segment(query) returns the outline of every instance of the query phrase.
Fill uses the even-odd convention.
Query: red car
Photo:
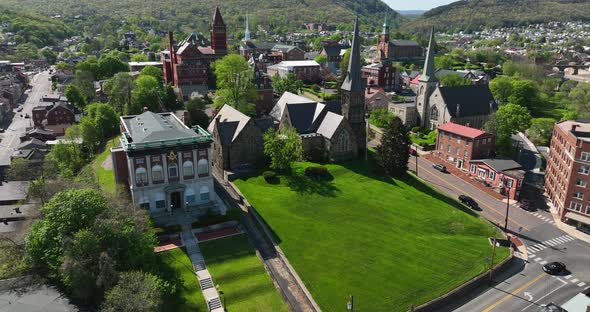
[[[410,147],[409,153],[411,156],[415,156],[417,155],[417,151],[415,149],[411,148]]]

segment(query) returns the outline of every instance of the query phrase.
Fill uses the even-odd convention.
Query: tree
[[[369,121],[372,124],[378,127],[382,128],[386,128],[391,122],[395,117],[395,115],[387,109],[383,108],[384,109],[373,109],[370,114]]]
[[[297,79],[293,73],[289,73],[286,77],[282,77],[276,74],[272,77],[273,88],[276,93],[281,95],[286,92],[290,92],[296,94],[300,92],[303,85],[302,81]]]
[[[79,127],[81,136],[85,145],[90,146],[91,151],[95,151],[101,143],[102,143],[107,139],[115,135],[118,131],[119,120],[117,114],[110,105],[102,103],[95,103],[87,106],[84,110],[85,114],[81,119]]]
[[[230,54],[215,62],[214,70],[217,80],[217,88],[216,97],[214,102],[216,107],[220,107],[225,104],[230,105],[243,113],[251,116],[255,115],[255,102],[257,94],[255,87],[252,81],[253,74],[246,60],[238,54]]]
[[[172,111],[178,108],[183,103],[180,103],[172,85],[168,84],[169,85],[164,86],[162,103],[165,108],[171,111]]]
[[[496,143],[499,153],[505,155],[511,155],[511,135],[524,131],[530,127],[532,118],[526,107],[509,103],[499,107],[499,108],[492,116],[488,122],[484,126],[486,130],[496,135]]]
[[[157,79],[160,83],[163,82],[163,71],[160,69],[156,67],[152,66],[146,66],[141,70],[140,75],[148,75],[153,77]]]
[[[86,105],[86,101],[82,94],[80,90],[76,85],[72,84],[71,84],[67,86],[64,94],[70,103],[82,110]]]
[[[129,68],[128,64],[120,59],[115,57],[112,55],[103,55],[98,61],[98,77],[103,79],[111,77],[117,73],[122,72],[128,72]]]
[[[397,176],[405,174],[409,157],[409,151],[411,142],[409,138],[408,131],[399,117],[395,117],[390,123],[381,140],[381,144],[377,148],[377,160],[380,166],[390,175]]]
[[[489,83],[489,87],[494,97],[498,103],[503,104],[508,103],[508,99],[512,92],[512,83],[513,79],[505,76],[501,76],[494,79]]]
[[[91,72],[87,71],[83,71],[77,70],[74,78],[71,84],[77,87],[84,98],[85,99],[85,103],[89,103],[93,101],[95,97],[96,93],[94,84],[95,76]]]
[[[73,177],[86,163],[84,154],[80,148],[76,143],[67,142],[60,142],[52,147],[52,149],[50,153],[45,156],[56,164],[60,174],[65,177]]]
[[[120,114],[124,113],[125,109],[130,106],[131,102],[134,85],[133,78],[129,73],[122,72],[116,74],[104,84],[104,90],[108,98],[109,103],[110,103],[116,112]]]
[[[578,83],[570,92],[568,97],[571,101],[573,108],[578,114],[581,117],[590,117],[590,83]]]
[[[160,110],[162,86],[154,76],[144,75],[140,75],[135,81],[134,91],[132,95],[132,106],[127,108],[126,114],[140,114],[145,106],[151,111],[156,112]]]
[[[147,55],[139,53],[132,55],[131,60],[133,62],[144,62],[148,61],[148,59]]]
[[[525,107],[531,109],[538,103],[539,99],[539,92],[534,82],[530,80],[514,80],[512,83],[512,90],[511,94],[508,98],[508,102]]]
[[[463,77],[462,77],[458,74],[447,74],[440,79],[440,83],[444,86],[458,86],[471,85],[472,83],[471,79]]]
[[[317,56],[316,56],[314,60],[318,63],[321,64],[326,64],[328,61],[328,59],[326,55],[320,54]]]
[[[302,156],[302,149],[303,151],[301,140],[295,129],[291,128],[283,128],[277,131],[270,130],[264,134],[263,138],[264,140],[264,154],[271,158],[271,163],[270,168],[281,171],[289,171],[291,167],[292,162],[300,160]]]
[[[190,124],[192,126],[198,125],[205,129],[207,128],[209,122],[209,118],[204,110],[206,106],[204,102],[201,98],[197,97],[192,97],[186,104],[186,110],[188,111]]]
[[[435,56],[435,68],[440,69],[444,69],[451,70],[453,67],[454,61],[452,56],[448,55],[444,55],[440,56]]]
[[[118,284],[107,293],[106,297],[101,310],[103,312],[118,312],[122,311],[137,312],[154,312],[158,311],[162,303],[162,299],[161,282],[158,277],[148,273],[133,271],[135,272],[126,272],[121,274]]]
[[[6,175],[9,180],[20,181],[27,181],[35,179],[39,170],[28,160],[23,158],[16,158],[11,161],[10,166],[6,174]]]
[[[527,132],[531,141],[537,145],[541,145],[545,146],[545,145],[549,144],[552,135],[553,127],[556,121],[551,118],[537,118],[532,120],[531,125]]]

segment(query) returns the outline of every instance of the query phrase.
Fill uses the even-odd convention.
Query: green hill
[[[590,1],[586,0],[462,0],[447,5],[438,7],[426,12],[419,18],[403,26],[404,31],[423,31],[433,25],[438,29],[465,30],[472,30],[484,27],[492,27],[513,26],[552,21],[567,21],[590,20]]]
[[[103,17],[107,20],[117,21],[123,19],[145,18],[149,17],[154,18],[160,22],[163,28],[186,31],[191,30],[205,31],[211,18],[215,5],[218,4],[231,33],[242,30],[246,14],[250,15],[251,26],[256,27],[260,25],[266,29],[297,30],[303,22],[323,22],[333,25],[352,25],[354,15],[359,14],[365,30],[378,29],[386,13],[391,17],[393,29],[401,25],[405,19],[380,0],[226,0],[222,1],[212,0],[97,0],[0,0],[0,6],[20,8],[49,16],[60,15],[65,18],[81,15],[88,17]]]

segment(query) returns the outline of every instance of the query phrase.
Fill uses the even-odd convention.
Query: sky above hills
[[[428,10],[438,6],[445,5],[457,0],[419,0],[415,1],[397,0],[384,0],[385,3],[395,10]]]

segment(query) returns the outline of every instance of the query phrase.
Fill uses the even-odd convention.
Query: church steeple
[[[389,30],[390,30],[389,26],[388,15],[386,15],[385,18],[383,26],[382,35],[389,35]]]
[[[356,91],[363,90],[361,71],[360,47],[359,44],[359,20],[356,16],[354,31],[353,39],[351,49],[350,57],[348,65],[348,69],[343,83],[341,87],[342,90],[351,91]]]
[[[251,40],[251,35],[249,27],[249,17],[247,14],[246,19],[246,23],[245,34],[244,41],[246,42],[250,42]]]
[[[434,25],[431,30],[428,49],[427,48],[427,53],[425,62],[423,72],[418,81],[425,82],[436,82],[437,80],[435,76],[434,61],[435,50],[434,33]]]
[[[226,26],[224,22],[223,18],[220,12],[219,7],[216,7],[212,20],[210,27],[211,37],[211,47],[215,52],[216,54],[220,54],[224,55],[227,54],[227,37]]]

